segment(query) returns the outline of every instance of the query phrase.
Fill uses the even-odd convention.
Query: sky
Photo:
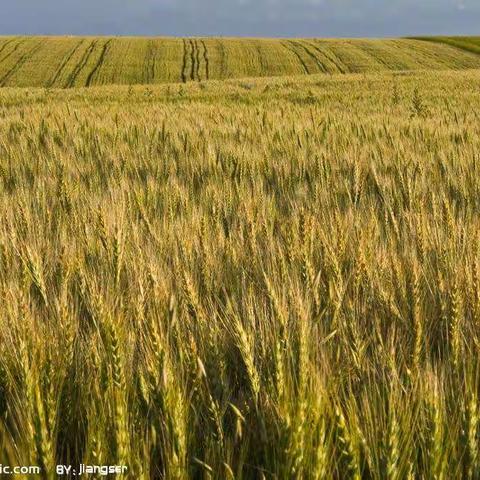
[[[420,35],[480,35],[480,0],[0,0],[0,35],[18,34],[83,35],[134,35],[217,36],[312,37],[378,37]]]

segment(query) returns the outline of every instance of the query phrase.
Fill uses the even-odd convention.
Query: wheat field
[[[323,75],[63,90],[8,88],[0,92],[0,464],[40,465],[43,479],[55,478],[55,464],[126,464],[131,479],[478,479],[480,475],[479,359],[480,337],[480,111],[479,70],[462,71]]]
[[[467,51],[478,54],[480,54],[480,37],[467,37],[419,37],[416,39],[449,45],[462,50]]]
[[[476,37],[445,37],[410,39],[291,39],[175,38],[83,37],[0,37],[0,87],[31,87],[64,88],[119,84],[152,84],[238,78],[298,75],[394,71],[464,69],[480,68],[480,39]]]

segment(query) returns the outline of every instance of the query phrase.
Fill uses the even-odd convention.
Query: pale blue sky
[[[315,36],[320,37],[337,36],[390,36],[440,34],[480,34],[480,0],[3,0],[1,7],[0,24],[0,34],[95,34],[118,35],[210,35],[243,36]]]

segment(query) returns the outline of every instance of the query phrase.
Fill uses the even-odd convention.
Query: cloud
[[[0,18],[0,34],[24,33],[29,34],[69,34],[198,35],[293,36],[390,36],[424,34],[476,34],[480,23],[480,2],[475,0],[245,0],[43,0],[16,0],[3,6]]]

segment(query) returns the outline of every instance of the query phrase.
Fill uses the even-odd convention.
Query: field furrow
[[[5,52],[4,51],[4,56],[0,58],[0,68],[4,67],[4,66],[8,61],[10,57],[14,56],[16,52],[20,49],[21,46],[25,44],[28,40],[27,38],[22,38],[17,41],[18,42],[12,43],[12,48]],[[9,43],[7,46],[11,45]],[[5,50],[7,50],[6,47]]]
[[[153,40],[149,40],[148,43],[145,61],[144,75],[143,76],[145,83],[149,84],[154,82],[155,76],[155,68],[156,62],[155,49],[155,45]]]
[[[182,63],[181,78],[183,83],[187,83],[188,60],[189,55],[188,52],[188,45],[186,40],[184,38],[183,43],[183,52]]]
[[[4,87],[8,82],[11,77],[27,62],[27,60],[31,58],[42,46],[41,41],[37,41],[33,47],[28,51],[21,56],[15,63],[4,75],[0,77],[0,87]]]
[[[205,68],[205,74],[206,80],[209,80],[210,76],[209,69],[209,61],[208,50],[206,44],[204,40],[201,41],[201,42],[203,49],[203,56]]]
[[[189,80],[194,81],[195,79],[195,49],[192,39],[188,41],[189,48],[190,68],[189,76]]]
[[[382,70],[405,70],[409,68],[402,60],[401,56],[395,55],[395,51],[391,47],[389,41],[382,42],[372,41],[357,41],[357,47],[364,53],[374,59]]]
[[[70,61],[75,55],[84,43],[83,39],[77,42],[69,53],[64,59],[56,71],[54,75],[48,83],[48,87],[56,86],[58,80],[61,76],[67,67]]]
[[[309,74],[311,73],[307,64],[303,58],[298,51],[295,42],[289,41],[283,44],[289,51],[293,53],[302,67],[304,72],[304,73]]]
[[[300,41],[296,43],[299,45],[318,67],[316,72],[314,73],[327,73],[328,71],[324,64],[323,64],[317,56],[314,49],[313,50],[309,44],[305,42]]]
[[[199,81],[201,81],[201,73],[200,75],[201,69],[201,60],[202,58],[198,40],[194,40],[196,59],[195,57],[196,63],[196,76]]]
[[[196,45],[194,40],[189,40],[190,48],[190,58],[191,64],[190,79],[193,81],[197,80],[197,69],[198,71],[197,64],[197,58]]]
[[[219,53],[219,60],[218,69],[219,73],[218,77],[219,79],[223,79],[227,78],[228,71],[227,62],[227,56],[225,44],[223,41],[219,40],[216,43]]]
[[[86,86],[91,86],[95,77],[98,73],[106,57],[108,49],[112,41],[110,38],[104,45],[103,45],[101,53],[95,65],[89,74],[86,81]]]
[[[95,47],[99,40],[92,40],[90,43],[88,48],[83,55],[79,62],[75,67],[69,77],[67,83],[67,87],[71,88],[75,86],[78,78],[81,72],[87,64],[92,53]]]
[[[328,41],[330,49],[333,53],[346,67],[349,73],[355,73],[376,72],[384,70],[385,68],[381,61],[374,57],[368,52],[364,51],[358,44],[357,41],[343,40],[337,41]]]
[[[12,38],[2,41],[2,43],[0,47],[0,58],[3,53],[7,48],[8,46],[17,41],[18,41],[18,39],[14,37],[15,38]]]
[[[322,56],[324,65],[327,65],[330,73],[347,73],[347,69],[328,47],[326,46],[324,42],[320,43],[316,43],[315,39],[307,42],[320,56]]]

